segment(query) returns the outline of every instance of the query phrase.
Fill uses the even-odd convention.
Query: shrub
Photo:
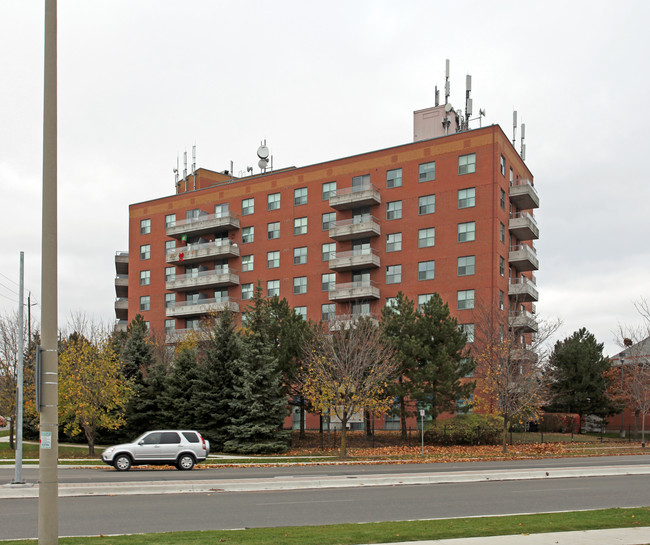
[[[429,429],[425,430],[425,441],[430,444],[451,444],[462,445],[485,444],[500,444],[504,420],[500,417],[491,415],[463,414],[441,422],[435,422]]]

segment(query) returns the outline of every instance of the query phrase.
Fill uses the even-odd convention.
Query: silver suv
[[[197,431],[187,430],[155,430],[146,432],[131,443],[122,444],[106,448],[102,454],[102,460],[106,463],[113,466],[119,471],[127,471],[134,465],[175,465],[178,470],[191,470],[196,463],[205,461],[209,453],[209,442],[202,437]]]

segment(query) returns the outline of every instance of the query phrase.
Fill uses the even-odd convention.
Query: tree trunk
[[[405,442],[407,439],[407,430],[406,413],[405,400],[404,396],[400,396],[399,399],[400,406],[400,410],[401,432],[402,438]]]
[[[345,416],[341,420],[342,427],[341,430],[341,435],[340,452],[339,456],[342,458],[346,458],[347,456],[346,440],[347,422],[347,415],[343,415]]]
[[[9,446],[10,450],[15,450],[14,437],[14,418],[12,417],[10,418],[9,427]]]
[[[364,413],[366,433],[366,437],[372,437],[372,416],[368,410],[365,410]]]
[[[83,429],[88,443],[88,447],[89,451],[88,452],[89,456],[95,456],[95,443],[96,429]]]
[[[503,431],[502,436],[502,452],[505,453],[507,452],[507,438],[508,422],[508,418],[504,417]]]

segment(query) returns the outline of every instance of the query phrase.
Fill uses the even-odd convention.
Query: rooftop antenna
[[[196,146],[195,143],[192,147],[192,163],[191,167],[193,178],[193,186],[195,191],[196,189]]]
[[[471,88],[471,75],[467,74],[466,77],[466,98],[465,113],[466,117],[465,126],[465,130],[469,130],[469,121],[472,114],[473,107],[472,106],[472,99],[470,98]]]
[[[187,151],[184,151],[184,163],[183,180],[185,181],[187,178],[187,167],[188,163],[187,159]]]
[[[438,107],[439,105],[439,90],[436,84],[435,89],[435,106]]]
[[[521,150],[520,154],[523,161],[527,160],[526,159],[525,154],[526,156],[525,150],[526,152],[525,139],[525,128],[526,126],[523,122],[521,125],[521,129],[520,140]]]
[[[516,144],[516,138],[517,120],[517,110],[513,111],[513,138],[512,142],[514,148]]]
[[[269,163],[270,152],[266,144],[266,139],[264,139],[257,151],[257,155],[259,159],[258,165],[262,172],[266,172],[266,169]]]
[[[178,186],[179,184],[179,158],[177,154],[177,163],[176,168],[173,169],[173,170],[175,177],[175,185]]]
[[[446,59],[446,70],[445,91],[445,104],[449,104],[450,88],[450,83],[449,79],[450,73],[450,63],[449,59]]]

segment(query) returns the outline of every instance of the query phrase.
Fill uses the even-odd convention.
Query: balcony
[[[237,243],[227,240],[219,240],[212,242],[197,244],[191,244],[186,246],[173,249],[166,252],[166,262],[175,264],[200,262],[211,259],[232,258],[239,257],[240,251]]]
[[[537,257],[535,249],[533,246],[523,245],[516,245],[510,247],[508,259],[509,265],[519,271],[530,271],[539,269],[539,261]]]
[[[378,188],[372,184],[368,183],[348,188],[337,189],[333,195],[329,198],[329,206],[337,210],[346,210],[360,207],[377,205],[381,203],[381,196]]]
[[[343,241],[379,236],[381,232],[379,222],[374,216],[362,216],[364,217],[339,220],[330,225],[329,237],[337,241]]]
[[[186,329],[173,329],[165,330],[166,338],[166,344],[175,344],[184,340],[187,338],[204,339],[208,338],[209,333],[202,328],[190,328]]]
[[[372,268],[376,268],[380,266],[380,259],[377,251],[371,248],[365,248],[363,249],[340,252],[336,252],[336,256],[329,260],[329,269],[337,271],[345,271]]]
[[[522,302],[535,302],[539,300],[539,295],[536,286],[533,281],[525,277],[519,278],[511,278],[509,284],[508,293],[509,297],[516,298],[517,301]]]
[[[128,268],[129,262],[129,253],[125,251],[117,251],[115,257],[115,266],[117,275],[127,275],[129,267]]]
[[[239,306],[236,301],[227,297],[218,299],[210,298],[200,299],[196,301],[181,301],[169,304],[166,309],[166,316],[172,317],[202,315],[229,310],[235,312],[239,312]]]
[[[356,313],[354,314],[335,315],[333,320],[329,320],[329,330],[332,331],[344,329],[348,329],[357,321],[362,318],[370,319],[375,325],[379,325],[379,315],[376,313]]]
[[[539,229],[533,215],[527,212],[512,213],[509,222],[509,230],[518,240],[531,240],[539,238]]]
[[[121,298],[128,298],[128,274],[118,274],[115,279],[115,285],[116,297]]]
[[[522,311],[509,312],[509,326],[511,330],[516,330],[523,333],[537,332],[538,328],[538,325],[534,315],[528,311],[522,310]]]
[[[122,320],[117,320],[114,325],[114,331],[117,332],[126,332],[128,328],[128,320],[124,319],[120,319]]]
[[[376,282],[368,280],[361,281],[346,283],[337,283],[329,292],[329,301],[342,301],[358,299],[380,299],[380,292]]]
[[[166,234],[171,237],[179,239],[184,235],[201,235],[210,233],[223,232],[240,228],[240,221],[238,216],[231,214],[227,215],[217,214],[206,214],[198,217],[184,220],[178,220],[166,226]]]
[[[519,179],[511,183],[509,194],[510,202],[514,204],[519,209],[526,210],[539,208],[539,197],[536,190],[529,179]]]
[[[176,275],[165,282],[166,290],[175,290],[182,291],[221,287],[235,285],[239,285],[239,278],[238,271],[230,268],[219,268],[212,270],[208,270],[185,274]]]
[[[538,359],[537,353],[533,350],[532,345],[523,345],[520,347],[512,349],[510,354],[512,360],[517,361],[532,363],[536,363]]]
[[[115,312],[117,320],[128,320],[128,297],[118,297],[115,301]]]

